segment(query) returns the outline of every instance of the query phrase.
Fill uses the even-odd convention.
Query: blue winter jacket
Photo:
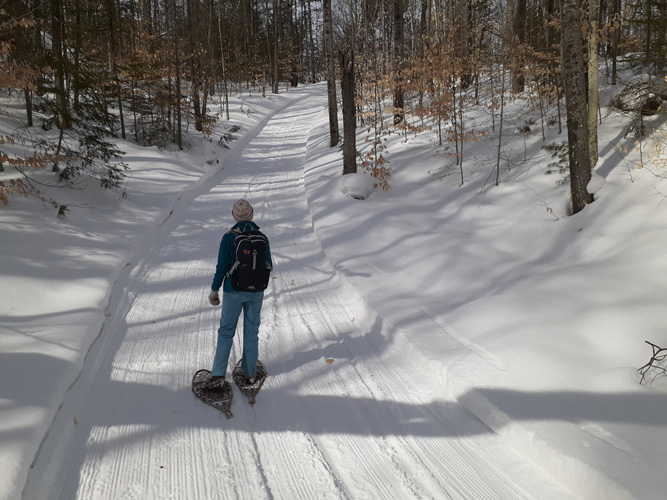
[[[231,231],[238,230],[244,232],[246,231],[259,230],[259,226],[251,221],[241,221],[234,225],[229,232],[225,233],[220,244],[216,269],[211,288],[214,291],[218,291],[222,284],[223,286],[223,292],[229,292],[238,293],[233,288],[230,280],[224,280],[224,279],[236,260],[236,251],[234,243],[236,235]],[[267,246],[267,259],[270,266],[273,267],[271,257],[269,242],[265,235]]]

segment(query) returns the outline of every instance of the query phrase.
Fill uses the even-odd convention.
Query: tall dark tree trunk
[[[652,39],[653,17],[653,0],[646,0],[646,14],[645,25],[646,29],[644,42],[645,46],[644,48],[645,56],[648,60],[650,64],[651,61],[651,43]]]
[[[315,46],[313,32],[313,21],[311,3],[309,0],[304,0],[306,4],[307,20],[307,27],[309,39],[309,62],[311,73],[311,83],[315,83],[317,80],[316,74],[315,53]]]
[[[656,72],[660,74],[664,72],[667,54],[667,1],[663,0],[658,4],[658,10],[659,16],[657,30],[657,36],[658,46],[656,52],[657,56],[656,67]]]
[[[80,77],[80,66],[82,46],[82,32],[83,30],[81,16],[81,9],[80,0],[76,0],[74,5],[75,11],[76,26],[75,31],[74,61],[73,76],[73,108],[78,111],[79,103]]]
[[[123,107],[121,85],[117,63],[117,55],[115,24],[115,0],[108,0],[108,9],[109,23],[111,64],[115,82],[117,103],[119,110],[119,116],[122,138],[126,139],[124,116]]]
[[[430,0],[421,0],[421,8],[418,35],[418,54],[421,59],[423,59],[428,46],[427,39],[428,33],[427,29],[428,25],[428,15],[430,11]],[[424,87],[423,83],[420,85],[418,106],[421,108],[423,105],[424,92],[423,87]]]
[[[182,120],[181,97],[182,91],[181,87],[180,64],[180,48],[176,37],[174,51],[175,49],[175,106],[176,128],[176,142],[180,150],[183,150],[182,133]]]
[[[334,147],[338,144],[340,140],[336,94],[336,79],[334,59],[333,37],[332,26],[331,0],[323,0],[323,32],[325,54],[327,81],[330,141],[330,147]]]
[[[459,34],[457,42],[457,57],[462,61],[462,67],[461,84],[464,88],[468,88],[473,83],[473,71],[471,59],[471,46],[470,23],[471,9],[470,0],[460,0],[459,5],[460,24],[458,32]]]
[[[199,31],[199,19],[198,4],[199,0],[188,0],[187,5],[187,19],[189,36],[190,50],[191,89],[193,110],[195,118],[195,129],[201,132],[203,129],[203,121],[201,112],[200,97],[199,93],[201,85],[199,45],[197,38]]]
[[[401,74],[403,61],[404,28],[403,5],[403,0],[394,0],[394,69],[396,77],[393,100],[394,114],[393,118],[395,126],[403,122],[405,113],[404,108],[404,94],[402,76]]]
[[[588,117],[589,139],[590,163],[592,169],[597,163],[599,154],[598,147],[598,131],[597,122],[599,101],[598,80],[598,47],[599,43],[598,20],[600,8],[600,0],[589,0],[589,26],[590,32],[588,38]]]
[[[291,59],[291,83],[290,81],[291,87],[297,88],[299,81],[298,69],[297,66],[295,59]]]
[[[341,71],[341,85],[343,112],[344,143],[343,148],[343,174],[357,173],[356,160],[356,106],[354,101],[355,95],[355,78],[354,51],[348,48],[343,51],[339,51],[339,60]]]
[[[513,92],[518,93],[524,91],[525,82],[525,78],[523,70],[523,44],[525,43],[526,29],[526,22],[527,0],[514,0],[513,25],[513,37],[514,43],[512,73],[512,88]]]
[[[223,83],[224,98],[226,114],[226,118],[229,122],[230,118],[229,103],[229,95],[224,52],[222,30],[222,12],[219,5],[218,26],[218,30],[220,41],[221,64]]]
[[[175,83],[174,107],[175,121],[175,141],[181,151],[183,149],[182,136],[182,131],[181,90],[181,73],[180,50],[180,41],[176,27],[177,25],[177,19],[176,0],[171,0],[170,5],[171,9],[171,30],[173,34],[174,63]]]
[[[562,51],[562,70],[567,112],[568,144],[571,196],[573,214],[577,213],[593,201],[592,195],[587,192],[587,185],[591,178],[588,119],[586,68],[582,35],[581,4],[579,0],[561,0]]]
[[[55,95],[57,112],[56,120],[56,124],[60,130],[65,130],[71,128],[71,116],[69,108],[69,100],[67,94],[65,85],[66,73],[66,59],[63,52],[64,44],[64,11],[62,0],[51,0],[52,57],[55,71]]]
[[[276,94],[279,92],[279,70],[278,66],[279,52],[279,46],[278,48],[279,38],[278,30],[279,26],[278,17],[279,16],[278,7],[279,3],[278,0],[274,0],[273,5],[274,38],[274,42],[273,75],[273,85],[272,92]]]
[[[621,0],[611,0],[611,16],[613,31],[611,38],[611,84],[616,85],[617,72],[616,69],[616,63],[618,59],[618,48],[621,38]]]
[[[26,106],[26,113],[27,123],[26,123],[28,127],[32,127],[33,125],[32,97],[32,93],[30,89],[26,86],[24,89],[24,95]]]

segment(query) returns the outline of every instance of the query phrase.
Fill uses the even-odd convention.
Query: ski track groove
[[[409,454],[401,458],[397,447],[408,447],[404,439],[373,438],[374,449],[377,450],[370,459],[368,451],[355,450],[354,456],[366,456],[366,460],[358,465],[366,479],[375,475],[376,470],[394,470],[393,474],[387,474],[383,477],[375,476],[374,485],[392,484],[392,491],[384,491],[382,496],[392,496],[402,489],[406,497],[417,498],[434,498],[428,492],[433,490],[433,484],[429,484],[423,489],[418,486],[412,478],[418,476],[426,476],[434,480],[440,491],[447,494],[435,477],[425,472],[423,463]],[[293,272],[290,284],[306,283],[304,293],[311,297],[312,302],[307,303],[295,297],[295,293],[290,290],[290,304],[294,304],[299,310],[300,322],[305,325],[309,338],[309,344],[322,342],[315,332],[329,332],[324,336],[336,338],[336,334],[327,325],[343,325],[347,323],[352,325],[351,318],[342,302],[325,300],[309,284],[312,280],[312,274],[308,275],[299,269]],[[352,379],[364,383],[356,388],[356,393],[372,399],[388,400],[388,395],[376,383],[374,389],[368,382],[374,377],[369,373],[364,373],[352,363],[357,376]],[[315,238],[310,233],[304,242],[293,241],[296,261],[303,261],[298,249],[309,244],[316,246]],[[355,391],[347,386],[342,378],[338,377],[337,384],[347,397],[353,396]],[[286,177],[282,186],[297,184],[297,179]],[[304,218],[308,216],[306,203],[300,203],[303,207]],[[328,270],[331,279],[336,280],[333,270]],[[352,360],[354,355],[346,348]],[[374,346],[370,346],[368,350],[373,351]],[[305,199],[304,191],[300,199]],[[282,280],[282,285],[286,285],[286,280]],[[408,455],[411,463],[406,463]],[[398,483],[392,478],[400,478]],[[491,498],[485,495],[478,498]],[[409,464],[409,471],[404,470]],[[304,179],[299,178],[301,185]],[[305,305],[311,306],[306,310]],[[358,333],[354,327],[353,332]]]
[[[195,198],[158,250],[147,258],[127,298],[132,306],[113,332],[106,351],[100,354],[95,379],[82,387],[87,392],[65,409],[79,421],[68,442],[54,445],[67,459],[44,452],[37,465],[50,473],[43,480],[38,473],[31,474],[23,500],[50,498],[91,500],[187,498],[226,499],[309,499],[313,498],[362,499],[569,499],[536,468],[517,457],[497,438],[446,394],[438,394],[421,382],[431,375],[427,366],[405,358],[394,333],[385,331],[383,322],[338,275],[327,260],[313,228],[306,199],[303,168],[311,125],[326,104],[326,97],[310,89],[263,125],[263,130],[247,144],[221,184]],[[220,310],[207,305],[206,290],[212,276],[220,237],[228,228],[230,217],[221,215],[241,196],[249,199],[271,241],[275,272],[266,295],[260,339],[260,354],[270,375],[254,407],[235,389],[232,420],[196,401],[189,389],[194,370],[211,365]],[[240,357],[240,340],[235,340],[229,365]],[[517,470],[525,471],[520,478],[509,476]]]
[[[367,478],[377,470],[393,469],[394,473],[373,481],[374,485],[392,483],[394,477],[402,477],[401,483],[393,485],[393,495],[399,487],[405,489],[409,496],[415,498],[435,498],[427,492],[433,491],[434,484],[428,484],[421,489],[412,478],[425,475],[434,482],[441,494],[447,494],[446,490],[433,474],[428,473],[422,461],[415,457],[413,453],[406,453],[405,458],[400,458],[398,448],[410,449],[410,444],[403,438],[393,438],[381,437],[373,439],[377,452],[372,460],[367,459],[359,467]],[[317,316],[313,318],[313,312],[303,312],[302,301],[294,300],[289,301],[299,307],[302,320],[306,324],[312,341],[319,341],[314,331],[327,331],[327,324],[341,325],[347,322],[352,326],[351,317],[342,302],[326,301],[313,290],[308,291],[314,302],[313,307]],[[355,389],[347,387],[344,380],[362,381],[364,386],[356,388],[357,395],[362,395],[372,399],[389,400],[389,392],[376,382],[373,372],[364,369],[353,362],[351,366],[356,373],[356,377],[338,378],[337,382],[346,396],[354,396]],[[313,279],[301,271],[296,274],[306,283]],[[370,352],[377,351],[377,347],[368,342],[368,347],[364,350]],[[294,241],[296,260],[301,260],[298,250],[299,245]],[[368,455],[368,451],[363,452],[357,448],[354,452],[356,456]],[[402,392],[390,391],[394,394],[409,393],[410,389],[405,387]],[[361,337],[363,333],[353,326],[353,332]],[[345,347],[350,359],[354,359],[354,353]],[[332,270],[328,270],[332,280],[336,279]],[[315,237],[309,236],[308,241],[314,244]],[[304,216],[307,216],[307,205],[304,209]],[[335,332],[330,332],[331,337],[336,338]],[[400,377],[396,374],[395,379],[400,381]],[[387,490],[384,495],[392,495]],[[476,498],[487,498],[487,496],[480,496]],[[306,199],[304,191],[302,199]],[[411,468],[405,471],[407,465]],[[287,179],[284,184],[288,184]]]

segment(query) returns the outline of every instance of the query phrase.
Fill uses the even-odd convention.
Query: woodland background
[[[26,126],[0,138],[0,169],[13,168],[21,175],[0,185],[0,201],[7,203],[12,195],[42,196],[31,176],[32,169],[50,169],[58,183],[75,183],[82,177],[97,179],[103,187],[121,187],[128,168],[112,138],[129,138],[143,145],[187,147],[183,132],[191,129],[211,136],[213,122],[229,118],[228,94],[239,88],[265,95],[304,82],[329,81],[330,146],[339,145],[338,107],[342,99],[345,173],[366,169],[384,190],[390,188],[391,167],[383,153],[388,134],[437,134],[443,157],[454,159],[464,181],[466,143],[498,133],[497,184],[502,164],[510,160],[501,156],[503,109],[508,100],[522,99],[530,110],[540,109],[540,122],[526,121],[526,134],[568,124],[568,143],[547,146],[569,171],[573,214],[594,200],[586,188],[597,160],[598,76],[615,85],[619,59],[632,64],[636,74],[646,75],[618,97],[615,106],[636,115],[628,133],[652,139],[651,152],[662,152],[660,133],[647,129],[642,116],[658,113],[667,94],[664,78],[667,41],[667,2],[663,0],[507,0],[103,0],[12,0],[0,2],[0,87],[23,98]],[[493,117],[492,132],[477,130],[469,114],[482,109]],[[365,128],[371,147],[361,154],[355,143],[355,127]],[[225,105],[215,111],[207,108],[209,95],[224,96]],[[234,128],[219,137],[209,137],[225,146],[234,138]],[[63,214],[68,208],[48,199]],[[35,109],[42,118],[36,124]]]

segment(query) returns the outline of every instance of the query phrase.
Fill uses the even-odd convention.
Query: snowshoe
[[[240,360],[235,366],[233,372],[233,378],[240,391],[247,397],[250,404],[254,406],[256,395],[259,391],[264,383],[268,375],[261,361],[257,361],[257,371],[254,377],[246,377],[241,366],[242,361]]]
[[[217,409],[223,413],[229,419],[233,417],[231,410],[231,406],[233,397],[233,392],[231,384],[225,380],[211,382],[211,370],[201,369],[194,374],[192,381],[192,390],[196,397],[204,403]]]

